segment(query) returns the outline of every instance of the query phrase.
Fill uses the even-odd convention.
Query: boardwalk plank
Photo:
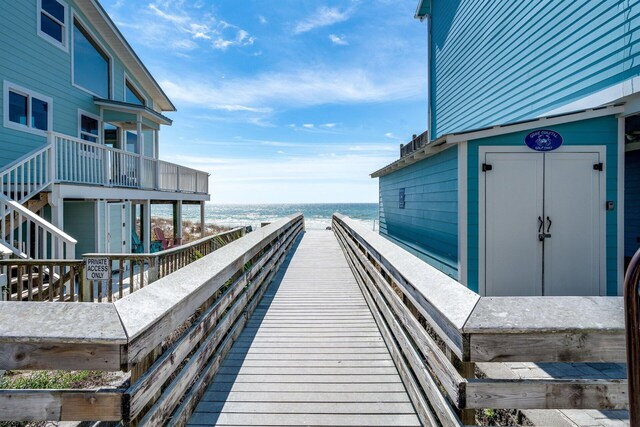
[[[334,235],[330,232],[306,232],[285,270],[279,273],[280,280],[271,285],[222,365],[188,423],[193,426],[232,425],[341,425],[368,426],[419,425],[418,419],[393,361],[370,311]]]

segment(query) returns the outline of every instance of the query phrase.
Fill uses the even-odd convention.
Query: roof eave
[[[98,31],[102,30],[110,31],[120,44],[124,51],[126,57],[120,57],[120,59],[133,65],[129,71],[139,79],[143,87],[151,92],[149,88],[153,89],[155,93],[151,93],[155,106],[161,111],[177,111],[175,106],[152,75],[127,41],[100,3],[96,0],[77,0],[76,4],[83,12],[87,18],[91,20],[95,16],[94,11],[98,14],[107,27],[96,25]],[[97,22],[91,22],[95,25]]]
[[[417,7],[414,17],[421,20],[422,21],[428,17],[431,13],[431,0],[420,0]]]

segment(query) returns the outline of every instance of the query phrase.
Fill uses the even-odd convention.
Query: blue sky
[[[413,18],[417,0],[346,0],[336,1],[270,0],[101,0],[104,6],[125,36],[177,107],[178,112],[168,114],[175,122],[161,131],[161,158],[211,172],[212,202],[224,203],[378,202],[377,180],[371,179],[368,174],[396,159],[399,145],[426,129],[426,26]]]

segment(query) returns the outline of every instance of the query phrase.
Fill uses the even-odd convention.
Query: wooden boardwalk
[[[189,426],[274,425],[342,425],[365,426],[420,425],[412,405],[376,324],[333,233],[329,231],[308,231],[303,236],[274,280],[197,407],[189,422]]]

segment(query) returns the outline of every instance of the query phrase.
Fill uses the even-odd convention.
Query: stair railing
[[[39,216],[5,195],[0,194],[0,234],[0,240],[4,243],[18,256],[23,258],[46,259],[75,259],[75,252],[76,240]]]
[[[42,148],[27,154],[8,165],[0,172],[0,193],[20,203],[24,203],[52,183],[53,175],[51,172],[52,144],[48,144]]]

